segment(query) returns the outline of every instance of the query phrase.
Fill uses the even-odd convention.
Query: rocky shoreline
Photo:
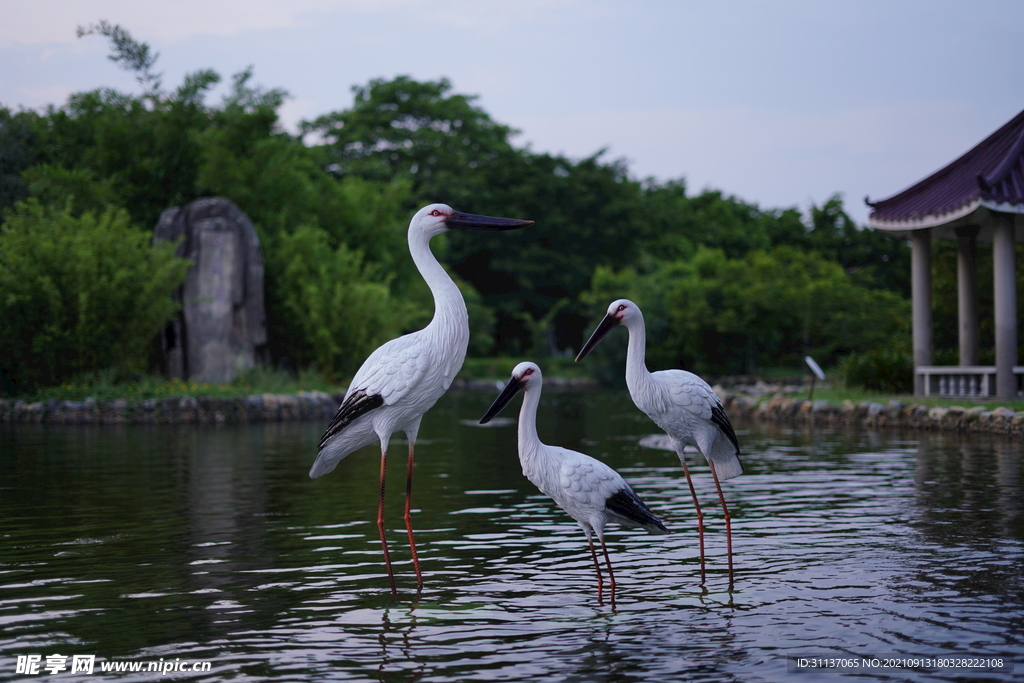
[[[104,401],[88,398],[82,401],[61,401],[57,399],[37,402],[0,399],[0,423],[93,424],[179,424],[289,421],[294,420],[330,420],[343,399],[344,390],[332,394],[320,391],[300,392],[293,394],[256,394],[245,396],[182,396],[134,401],[119,399]],[[494,381],[456,380],[451,387],[457,390],[496,390]],[[553,387],[567,389],[594,388],[590,381],[554,378],[545,381]]]
[[[138,401],[120,399],[105,401],[88,398],[83,401],[61,401],[54,399],[44,402],[7,401],[0,398],[0,422],[63,424],[182,424],[236,422],[266,422],[311,419],[331,419],[343,396],[314,391],[294,394],[258,394],[246,396],[215,397],[205,396],[194,397],[189,395]]]
[[[813,401],[793,398],[793,394],[806,392],[806,386],[800,385],[767,384],[763,381],[747,383],[733,380],[714,385],[714,389],[731,417],[778,423],[857,427],[866,429],[897,428],[942,431],[999,433],[1024,438],[1024,412],[1016,412],[1008,407],[987,404],[970,407],[957,406],[937,407],[891,400],[886,403],[845,401],[838,403],[822,400]]]
[[[776,395],[767,400],[727,394],[722,398],[728,414],[734,418],[741,417],[760,421],[835,426],[855,426],[869,429],[888,428],[906,428],[936,431],[981,432],[1005,434],[1016,437],[1024,437],[1024,412],[1017,412],[1007,407],[974,406],[969,408],[960,406],[941,407],[916,404],[905,404],[895,399],[887,403],[843,401],[840,405],[823,400],[807,401]]]
[[[0,423],[93,424],[184,424],[238,422],[270,422],[294,420],[330,420],[342,399],[344,394],[313,391],[293,394],[260,394],[224,397],[184,396],[136,401],[122,399],[99,401],[89,398],[79,402],[52,400],[32,403],[0,399]],[[903,403],[894,399],[886,403],[845,401],[839,404],[823,400],[800,400],[787,395],[800,391],[802,387],[787,387],[760,384],[756,386],[734,385],[728,389],[716,384],[715,389],[731,417],[773,422],[858,427],[873,429],[888,427],[946,431],[999,433],[1024,438],[1024,414],[1002,406],[940,407]],[[589,380],[546,378],[545,382],[553,388],[568,390],[592,389],[596,385]],[[495,381],[456,380],[452,388],[459,390],[496,390]]]

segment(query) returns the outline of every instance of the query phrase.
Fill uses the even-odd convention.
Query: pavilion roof
[[[873,227],[894,230],[940,225],[964,216],[981,206],[996,211],[1024,213],[1024,110],[1011,120],[956,160],[910,187],[888,198],[868,203],[873,209],[868,220]]]

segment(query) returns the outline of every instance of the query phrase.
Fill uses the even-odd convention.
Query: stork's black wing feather
[[[343,430],[350,424],[359,417],[384,404],[384,398],[380,395],[368,395],[364,390],[357,390],[348,396],[338,410],[333,418],[319,444],[318,448],[322,449],[328,440]]]
[[[737,438],[734,430],[721,404],[717,404],[712,407],[712,415],[711,419],[723,432],[736,448],[737,455],[741,454]]]
[[[661,531],[668,532],[663,524],[648,508],[632,489],[627,487],[619,490],[605,501],[605,507],[612,512],[637,524],[644,527],[654,526]]]

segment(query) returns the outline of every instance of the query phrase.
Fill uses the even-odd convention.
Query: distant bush
[[[23,393],[39,386],[58,384],[78,374],[108,368],[130,371],[144,371],[154,335],[171,319],[178,307],[169,294],[182,283],[191,263],[174,255],[175,244],[152,245],[149,235],[131,226],[127,212],[113,208],[98,216],[90,211],[76,218],[69,209],[61,210],[30,200],[8,211],[0,228],[0,360],[0,373],[6,377],[7,388]]]
[[[881,349],[867,352],[849,354],[839,364],[837,370],[847,387],[860,388],[898,394],[912,393],[913,389],[913,362],[911,356],[903,351],[892,349]]]
[[[328,232],[316,227],[302,226],[293,233],[280,235],[269,250],[267,263],[277,284],[277,294],[299,333],[295,348],[305,356],[297,359],[303,366],[313,362],[325,379],[336,381],[349,377],[378,345],[399,334],[412,318],[409,303],[391,296],[387,279],[371,264],[366,263],[361,252],[352,250],[341,243],[332,249]]]
[[[910,303],[891,291],[867,288],[836,263],[815,252],[803,252],[787,244],[767,250],[751,250],[739,258],[730,258],[721,250],[698,246],[691,257],[652,262],[649,267],[616,271],[600,266],[595,269],[589,289],[580,299],[592,307],[590,324],[596,326],[611,301],[621,297],[631,298],[643,310],[647,327],[647,359],[650,369],[680,367],[702,375],[757,374],[761,367],[794,365],[809,353],[828,366],[847,353],[891,346],[902,337]],[[618,335],[615,372],[621,376],[626,334]],[[604,364],[609,356],[595,353],[595,365]],[[604,380],[607,371],[595,375]]]

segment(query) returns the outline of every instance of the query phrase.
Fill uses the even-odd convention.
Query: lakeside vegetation
[[[42,111],[0,109],[0,357],[0,394],[58,396],[65,386],[135,386],[140,395],[170,389],[150,376],[148,340],[174,315],[168,294],[182,281],[185,266],[167,250],[138,255],[163,209],[215,194],[232,200],[252,219],[264,249],[269,342],[266,352],[275,365],[297,368],[305,389],[343,385],[370,351],[387,339],[423,326],[432,314],[430,295],[409,258],[404,234],[411,212],[428,202],[443,201],[462,211],[535,219],[532,229],[505,234],[465,233],[431,243],[466,295],[472,325],[467,374],[495,364],[494,358],[529,357],[567,372],[589,372],[603,383],[620,383],[624,335],[616,335],[594,352],[583,371],[567,363],[612,299],[626,296],[638,302],[647,317],[650,367],[681,367],[706,375],[755,374],[767,368],[799,369],[809,353],[826,367],[885,350],[888,371],[909,364],[909,251],[905,243],[857,226],[846,213],[839,193],[808,210],[763,208],[715,189],[692,194],[684,180],[634,179],[625,161],[608,159],[602,150],[580,160],[514,146],[515,129],[499,122],[446,80],[419,82],[405,76],[356,85],[353,106],[304,122],[298,135],[283,131],[278,117],[287,92],[254,84],[252,67],[236,74],[219,104],[206,101],[221,75],[204,68],[188,75],[177,88],[165,89],[155,68],[157,56],[121,28],[103,22],[79,31],[109,39],[113,61],[137,75],[138,94],[104,88],[77,94]],[[938,319],[955,308],[955,268],[935,271]],[[939,357],[957,342],[937,326]],[[55,250],[44,243],[66,236]],[[982,320],[991,301],[982,297]],[[982,349],[992,330],[982,329]]]
[[[186,396],[232,397],[259,394],[294,394],[305,391],[320,391],[334,395],[344,390],[346,386],[329,383],[313,368],[294,375],[280,370],[257,368],[228,384],[220,385],[142,376],[122,381],[117,380],[114,373],[107,371],[81,377],[77,381],[40,389],[21,398],[27,402],[67,401],[80,402],[87,398],[103,401],[124,399],[130,402]],[[894,400],[910,405],[973,407],[979,405],[1008,407],[1018,412],[1024,411],[1024,400],[1004,401],[963,398],[915,397],[910,394],[868,390],[845,385],[841,379],[817,384],[811,397],[808,378],[791,369],[773,368],[765,372],[768,384],[801,387],[796,391],[785,395],[796,400],[823,400],[832,404],[872,402],[885,405]],[[526,358],[469,358],[457,378],[464,380],[489,381],[499,385],[505,383],[513,367]],[[594,379],[582,364],[576,364],[569,357],[545,361],[545,370],[550,377],[573,379]],[[768,393],[759,397],[759,401],[769,401],[775,393]]]
[[[846,401],[857,403],[868,402],[879,403],[884,406],[894,400],[907,405],[918,405],[948,407],[957,406],[967,407],[986,406],[990,409],[1000,406],[1008,407],[1017,412],[1024,411],[1024,400],[975,399],[966,397],[948,398],[915,396],[911,393],[893,393],[867,390],[848,386],[838,381],[835,385],[819,385],[814,389],[813,400],[826,400],[833,404],[841,404]],[[789,396],[797,400],[809,400],[809,390],[806,388]]]
[[[242,395],[270,393],[277,394],[293,394],[303,391],[337,392],[341,387],[325,381],[320,373],[314,370],[307,370],[294,375],[284,371],[258,367],[226,384],[202,383],[188,380],[163,378],[150,375],[137,375],[126,378],[119,377],[117,371],[109,370],[84,374],[58,385],[43,387],[21,397],[28,402],[56,400],[61,401],[81,401],[89,397],[99,401],[122,399],[136,401],[183,396],[207,396],[224,397]]]

